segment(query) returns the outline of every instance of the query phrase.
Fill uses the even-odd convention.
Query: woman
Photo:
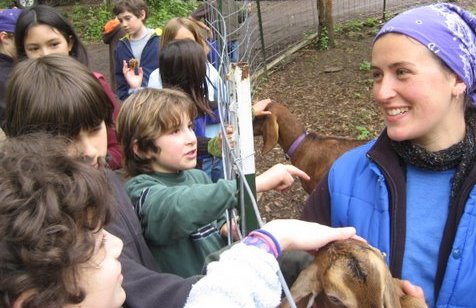
[[[476,298],[472,289],[476,282],[476,265],[472,261],[476,243],[474,230],[476,207],[474,183],[476,179],[476,126],[475,106],[476,102],[476,18],[466,11],[452,4],[436,4],[410,10],[397,16],[385,25],[375,38],[372,53],[373,95],[384,116],[386,128],[376,140],[349,152],[336,161],[326,177],[311,194],[303,211],[301,218],[334,226],[355,226],[358,234],[385,253],[393,275],[407,279],[423,287],[428,306],[467,307],[475,304]]]
[[[69,55],[88,67],[88,59],[86,49],[75,32],[72,26],[58,11],[51,7],[44,5],[40,5],[23,10],[18,19],[15,29],[15,40],[17,51],[18,59],[33,58],[33,59],[52,54],[58,54]],[[118,143],[113,123],[107,127],[108,149],[108,164],[110,168],[117,169],[121,167],[122,154]],[[115,120],[119,111],[119,107],[115,96],[106,80],[102,74],[97,72],[93,72],[94,77],[99,81],[108,98],[104,101],[109,103],[112,107],[112,119]]]

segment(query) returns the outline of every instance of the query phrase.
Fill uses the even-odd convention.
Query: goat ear
[[[278,124],[276,115],[272,114],[266,116],[266,119],[263,124],[262,130],[263,138],[263,142],[262,153],[265,154],[272,150],[275,145],[277,144],[278,140],[279,126]]]
[[[293,285],[291,289],[291,294],[298,307],[311,307],[307,304],[310,302],[312,304],[316,295],[322,291],[322,287],[318,279],[318,266],[315,261],[306,268],[301,272]]]

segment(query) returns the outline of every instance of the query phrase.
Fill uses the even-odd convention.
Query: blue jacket
[[[406,216],[405,165],[393,150],[385,130],[378,139],[344,154],[334,163],[326,177],[319,183],[309,197],[302,213],[302,219],[334,226],[355,226],[358,234],[386,254],[386,260],[394,277],[401,278],[403,258],[405,247]],[[436,307],[476,307],[476,264],[474,260],[476,253],[476,167],[474,166],[465,180],[460,197],[455,207],[451,209],[440,248],[437,276],[435,281]]]
[[[116,93],[120,100],[124,100],[129,96],[128,92],[129,88],[128,84],[123,75],[123,60],[129,61],[130,59],[134,58],[128,36],[126,35],[118,41],[115,51],[114,72],[116,84]],[[158,61],[160,41],[160,30],[156,29],[155,33],[150,37],[141,54],[140,65],[143,69],[143,75],[142,88],[147,86],[149,77],[152,71],[158,68]]]

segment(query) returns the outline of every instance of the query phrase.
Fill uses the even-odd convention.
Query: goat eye
[[[334,296],[327,296],[330,302],[335,305],[341,305],[342,303],[339,298],[338,298]]]

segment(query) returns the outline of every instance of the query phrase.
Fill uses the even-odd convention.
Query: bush
[[[102,28],[109,19],[114,18],[111,8],[104,4],[98,5],[83,5],[75,4],[71,13],[64,10],[63,14],[72,21],[74,27],[81,39],[85,41],[98,41],[102,39]],[[149,16],[146,23],[148,27],[153,28],[162,27],[170,19],[174,17],[187,16],[198,6],[198,2],[194,0],[185,1],[179,0],[148,0],[149,10]]]

